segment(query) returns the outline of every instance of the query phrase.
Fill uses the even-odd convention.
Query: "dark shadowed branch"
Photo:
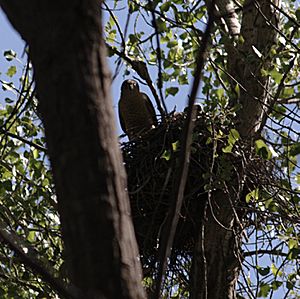
[[[0,236],[1,240],[9,246],[18,256],[23,263],[31,268],[35,272],[39,275],[60,295],[65,298],[79,298],[79,291],[73,286],[68,285],[60,278],[58,278],[58,274],[54,270],[46,261],[41,259],[38,255],[36,251],[27,243],[18,236],[12,232],[8,232],[5,225],[1,221],[0,226]]]
[[[214,18],[212,11],[214,0],[208,10],[209,16],[207,26],[202,39],[202,42],[198,51],[197,62],[194,79],[190,95],[188,99],[188,105],[187,116],[184,127],[181,143],[180,158],[179,165],[176,171],[178,180],[175,186],[175,190],[172,196],[171,202],[173,201],[168,212],[165,226],[163,229],[160,239],[160,250],[158,275],[156,281],[155,298],[159,298],[161,287],[162,287],[164,274],[167,266],[167,261],[170,255],[171,250],[175,234],[182,205],[185,186],[186,184],[189,165],[193,129],[195,124],[195,114],[196,110],[194,106],[195,101],[201,78],[202,72],[206,58],[207,47],[208,47],[210,40],[210,34]]]

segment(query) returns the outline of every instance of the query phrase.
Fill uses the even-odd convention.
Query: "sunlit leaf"
[[[7,76],[12,77],[16,74],[17,70],[16,66],[10,66],[7,71],[6,74]]]
[[[258,155],[265,159],[270,159],[272,158],[272,154],[265,142],[261,139],[257,140],[255,142],[256,151]]]

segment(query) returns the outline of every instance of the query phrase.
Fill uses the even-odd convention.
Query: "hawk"
[[[123,130],[128,136],[129,140],[130,140],[149,130],[157,125],[157,120],[154,108],[149,98],[146,94],[139,91],[139,86],[137,81],[133,80],[125,80],[121,87],[121,94],[120,99],[118,104],[119,112],[120,123]]]

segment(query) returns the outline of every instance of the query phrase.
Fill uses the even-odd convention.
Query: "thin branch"
[[[158,68],[158,87],[162,104],[163,104],[164,109],[166,112],[167,114],[167,108],[164,99],[162,89],[163,85],[162,72],[162,62],[161,51],[159,35],[157,24],[154,11],[151,12],[152,16],[152,20],[156,38],[157,49],[156,54],[157,52]]]
[[[272,111],[273,111],[274,106],[276,103],[279,97],[281,92],[284,88],[284,82],[288,76],[289,72],[291,71],[294,66],[295,61],[297,57],[297,55],[295,55],[291,60],[288,66],[287,70],[282,77],[279,84],[275,95],[272,100],[272,103],[269,104],[268,111],[266,111],[262,118],[261,122],[260,127],[258,130],[258,133],[262,131],[263,127],[264,127],[268,117],[271,112]]]
[[[260,249],[258,250],[245,252],[243,253],[243,257],[247,257],[257,255],[262,255],[264,254],[273,255],[287,257],[288,255],[288,253],[285,253],[280,250],[268,250]]]
[[[160,238],[160,250],[158,274],[157,276],[155,294],[154,298],[160,298],[160,292],[163,282],[164,275],[167,265],[167,261],[170,255],[173,242],[178,222],[183,200],[189,165],[193,129],[195,124],[195,116],[196,110],[194,105],[201,78],[202,72],[206,58],[206,53],[210,38],[210,34],[214,19],[212,8],[214,4],[212,0],[212,5],[208,11],[209,15],[207,26],[203,36],[201,45],[198,52],[197,61],[194,80],[188,102],[187,116],[185,124],[181,143],[180,158],[179,165],[177,169],[177,175],[174,176],[178,178],[175,186],[174,197],[167,216],[166,223]]]
[[[256,9],[257,9],[259,13],[263,18],[268,26],[269,26],[281,36],[292,46],[299,52],[300,52],[300,49],[297,44],[294,43],[291,38],[289,38],[270,21],[267,17],[262,10],[260,5],[258,1],[254,0]],[[275,6],[277,10],[279,9],[277,8],[279,7]],[[268,1],[271,3],[272,5],[272,1]]]
[[[0,129],[0,133],[1,133],[23,142],[24,143],[37,149],[38,150],[45,152],[48,150],[44,147],[35,143],[24,138],[20,136],[4,130],[2,129]]]
[[[0,236],[1,240],[5,243],[18,255],[22,262],[31,268],[35,272],[41,276],[46,282],[64,298],[80,298],[79,294],[79,290],[72,286],[68,285],[62,281],[54,270],[50,265],[43,261],[39,258],[37,253],[29,244],[24,241],[18,236],[12,232],[8,232],[4,223],[0,222]]]
[[[281,13],[291,22],[297,27],[295,28],[300,28],[300,23],[298,22],[287,13],[279,6],[274,4],[273,1],[270,1],[271,6],[272,6]]]
[[[118,21],[112,11],[107,4],[103,1],[103,5],[105,6],[106,10],[107,10],[114,21],[116,25],[118,31],[121,39],[122,48],[125,49],[125,43],[126,45],[125,41],[124,36]]]
[[[278,99],[277,103],[282,104],[299,104],[300,102],[300,98],[298,98],[294,96],[293,97],[287,98]]]
[[[223,68],[216,64],[214,61],[210,60],[210,61],[215,67],[216,68],[220,70],[230,78],[233,82],[237,84],[243,92],[249,96],[253,98],[252,99],[257,101],[262,105],[267,108],[270,108],[271,106],[269,104],[265,103],[258,98],[250,94],[240,81],[239,81],[235,78],[228,72]],[[295,119],[288,115],[280,111],[275,111],[279,114],[293,121],[294,121],[296,120]],[[273,97],[268,90],[265,89],[265,93],[266,92],[271,96]],[[300,121],[296,121],[299,125],[300,123]]]
[[[143,80],[145,80],[151,91],[153,95],[158,109],[162,117],[163,119],[165,114],[166,114],[161,105],[161,103],[156,91],[152,83],[146,64],[142,61],[137,61],[130,59],[124,52],[121,52],[107,44],[106,43],[107,48],[112,52],[117,55],[121,58],[125,60],[137,73]]]

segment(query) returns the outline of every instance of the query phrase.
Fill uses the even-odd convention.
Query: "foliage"
[[[4,56],[10,63],[5,77],[6,81],[1,79],[2,89],[6,91],[3,95],[8,96],[1,100],[0,121],[1,139],[0,181],[1,227],[6,227],[18,237],[24,239],[29,246],[34,247],[36,252],[45,259],[59,272],[63,263],[61,238],[59,227],[59,220],[53,183],[45,147],[45,141],[42,124],[36,112],[36,99],[34,95],[34,86],[31,74],[31,67],[29,62],[20,68],[20,64],[17,60],[17,55],[11,51],[5,51]],[[0,288],[1,298],[54,298],[55,294],[48,285],[29,268],[24,265],[19,255],[4,244],[1,248],[0,276],[2,282]],[[15,78],[17,66],[19,67],[20,87],[14,85],[19,83]]]
[[[300,94],[298,69],[299,63],[300,34],[299,30],[300,12],[296,1],[288,0],[280,12],[281,24],[277,45],[272,48],[267,58],[256,48],[253,53],[263,59],[271,59],[272,63],[262,70],[262,75],[270,77],[270,94],[277,102],[269,108],[268,118],[261,134],[251,146],[256,155],[251,156],[250,166],[262,159],[266,162],[263,171],[275,181],[266,180],[250,186],[245,198],[246,203],[245,232],[241,254],[243,263],[238,285],[239,298],[279,298],[300,298],[299,269],[300,178],[299,161],[300,148],[299,131],[300,117],[299,108]],[[0,117],[0,199],[1,209],[0,218],[1,228],[24,240],[29,248],[33,247],[41,260],[47,260],[61,278],[65,276],[63,249],[55,193],[47,154],[43,129],[38,113],[30,62],[23,66],[14,50],[7,50],[2,55],[9,65],[0,75],[2,87]],[[182,92],[192,81],[196,63],[195,59],[207,17],[207,9],[203,2],[178,0],[168,1],[114,1],[113,7],[103,7],[108,19],[105,25],[106,42],[110,50],[116,50],[132,60],[140,60],[146,62],[152,76],[157,77],[156,86],[163,96],[169,100],[168,107],[180,101],[181,97],[188,98]],[[231,121],[240,108],[238,104],[230,107],[230,102],[241,91],[238,84],[233,91],[227,69],[228,55],[225,48],[226,43],[243,43],[242,39],[229,41],[220,25],[214,27],[211,44],[202,78],[202,89],[198,100],[212,119],[221,119],[226,130],[216,130],[212,122],[211,135],[207,140],[208,145],[223,140],[222,151],[224,155],[234,155],[240,136]],[[55,293],[44,279],[26,265],[19,255],[7,245],[2,245],[0,251],[0,298],[55,298]],[[187,297],[186,285],[178,275],[175,279],[167,281],[165,292],[177,298]],[[115,51],[110,51],[111,61],[116,61],[115,76],[121,70],[128,76],[130,66],[122,67],[122,61]],[[221,182],[233,171],[229,163],[220,159],[218,178]],[[206,193],[211,189],[210,172],[202,177],[208,182],[204,187]],[[167,148],[163,150],[161,157],[167,161],[171,158]],[[183,273],[189,266],[189,260],[184,260]],[[180,144],[173,142],[173,152]],[[257,178],[264,178],[259,172]]]
[[[276,180],[272,183],[262,182],[259,188],[250,189],[247,196],[249,216],[246,226],[247,232],[243,247],[245,259],[239,285],[240,295],[248,298],[268,297],[283,293],[292,298],[299,296],[299,286],[296,282],[299,277],[297,258],[299,254],[299,169],[298,163],[299,151],[299,80],[297,66],[299,62],[299,9],[296,2],[288,1],[280,12],[280,31],[277,44],[271,50],[268,57],[264,57],[257,49],[253,49],[255,55],[262,59],[272,60],[262,71],[262,75],[270,77],[270,91],[275,104],[269,108],[269,116],[265,124],[261,137],[257,139],[253,145],[257,155],[269,162],[269,166],[263,170],[271,176],[275,174]],[[195,65],[195,57],[200,43],[206,17],[206,5],[201,1],[152,1],[152,6],[146,1],[130,1],[131,13],[124,24],[118,11],[120,7],[118,1],[109,11],[110,16],[105,28],[108,38],[114,32],[114,38],[106,40],[110,47],[118,49],[131,59],[139,59],[145,61],[154,77],[158,78],[156,82],[158,87],[162,87],[165,97],[169,97],[175,81],[179,89],[174,90],[175,101],[180,101],[181,96],[179,92],[185,85],[192,82]],[[212,115],[221,113],[228,114],[228,109],[234,112],[240,109],[239,105],[232,107],[228,106],[240,89],[239,84],[232,90],[227,68],[227,60],[226,43],[244,43],[243,39],[231,40],[224,34],[224,28],[216,25],[211,40],[211,46],[202,80],[202,90],[199,101]],[[228,141],[222,151],[231,153],[235,142],[233,136],[239,133],[232,130],[228,135]],[[164,151],[163,157],[168,161],[170,157],[169,151]],[[281,269],[266,272],[260,271],[263,269]],[[126,66],[125,76],[129,73]],[[213,138],[218,138],[218,131]],[[125,28],[123,32],[120,28]]]

